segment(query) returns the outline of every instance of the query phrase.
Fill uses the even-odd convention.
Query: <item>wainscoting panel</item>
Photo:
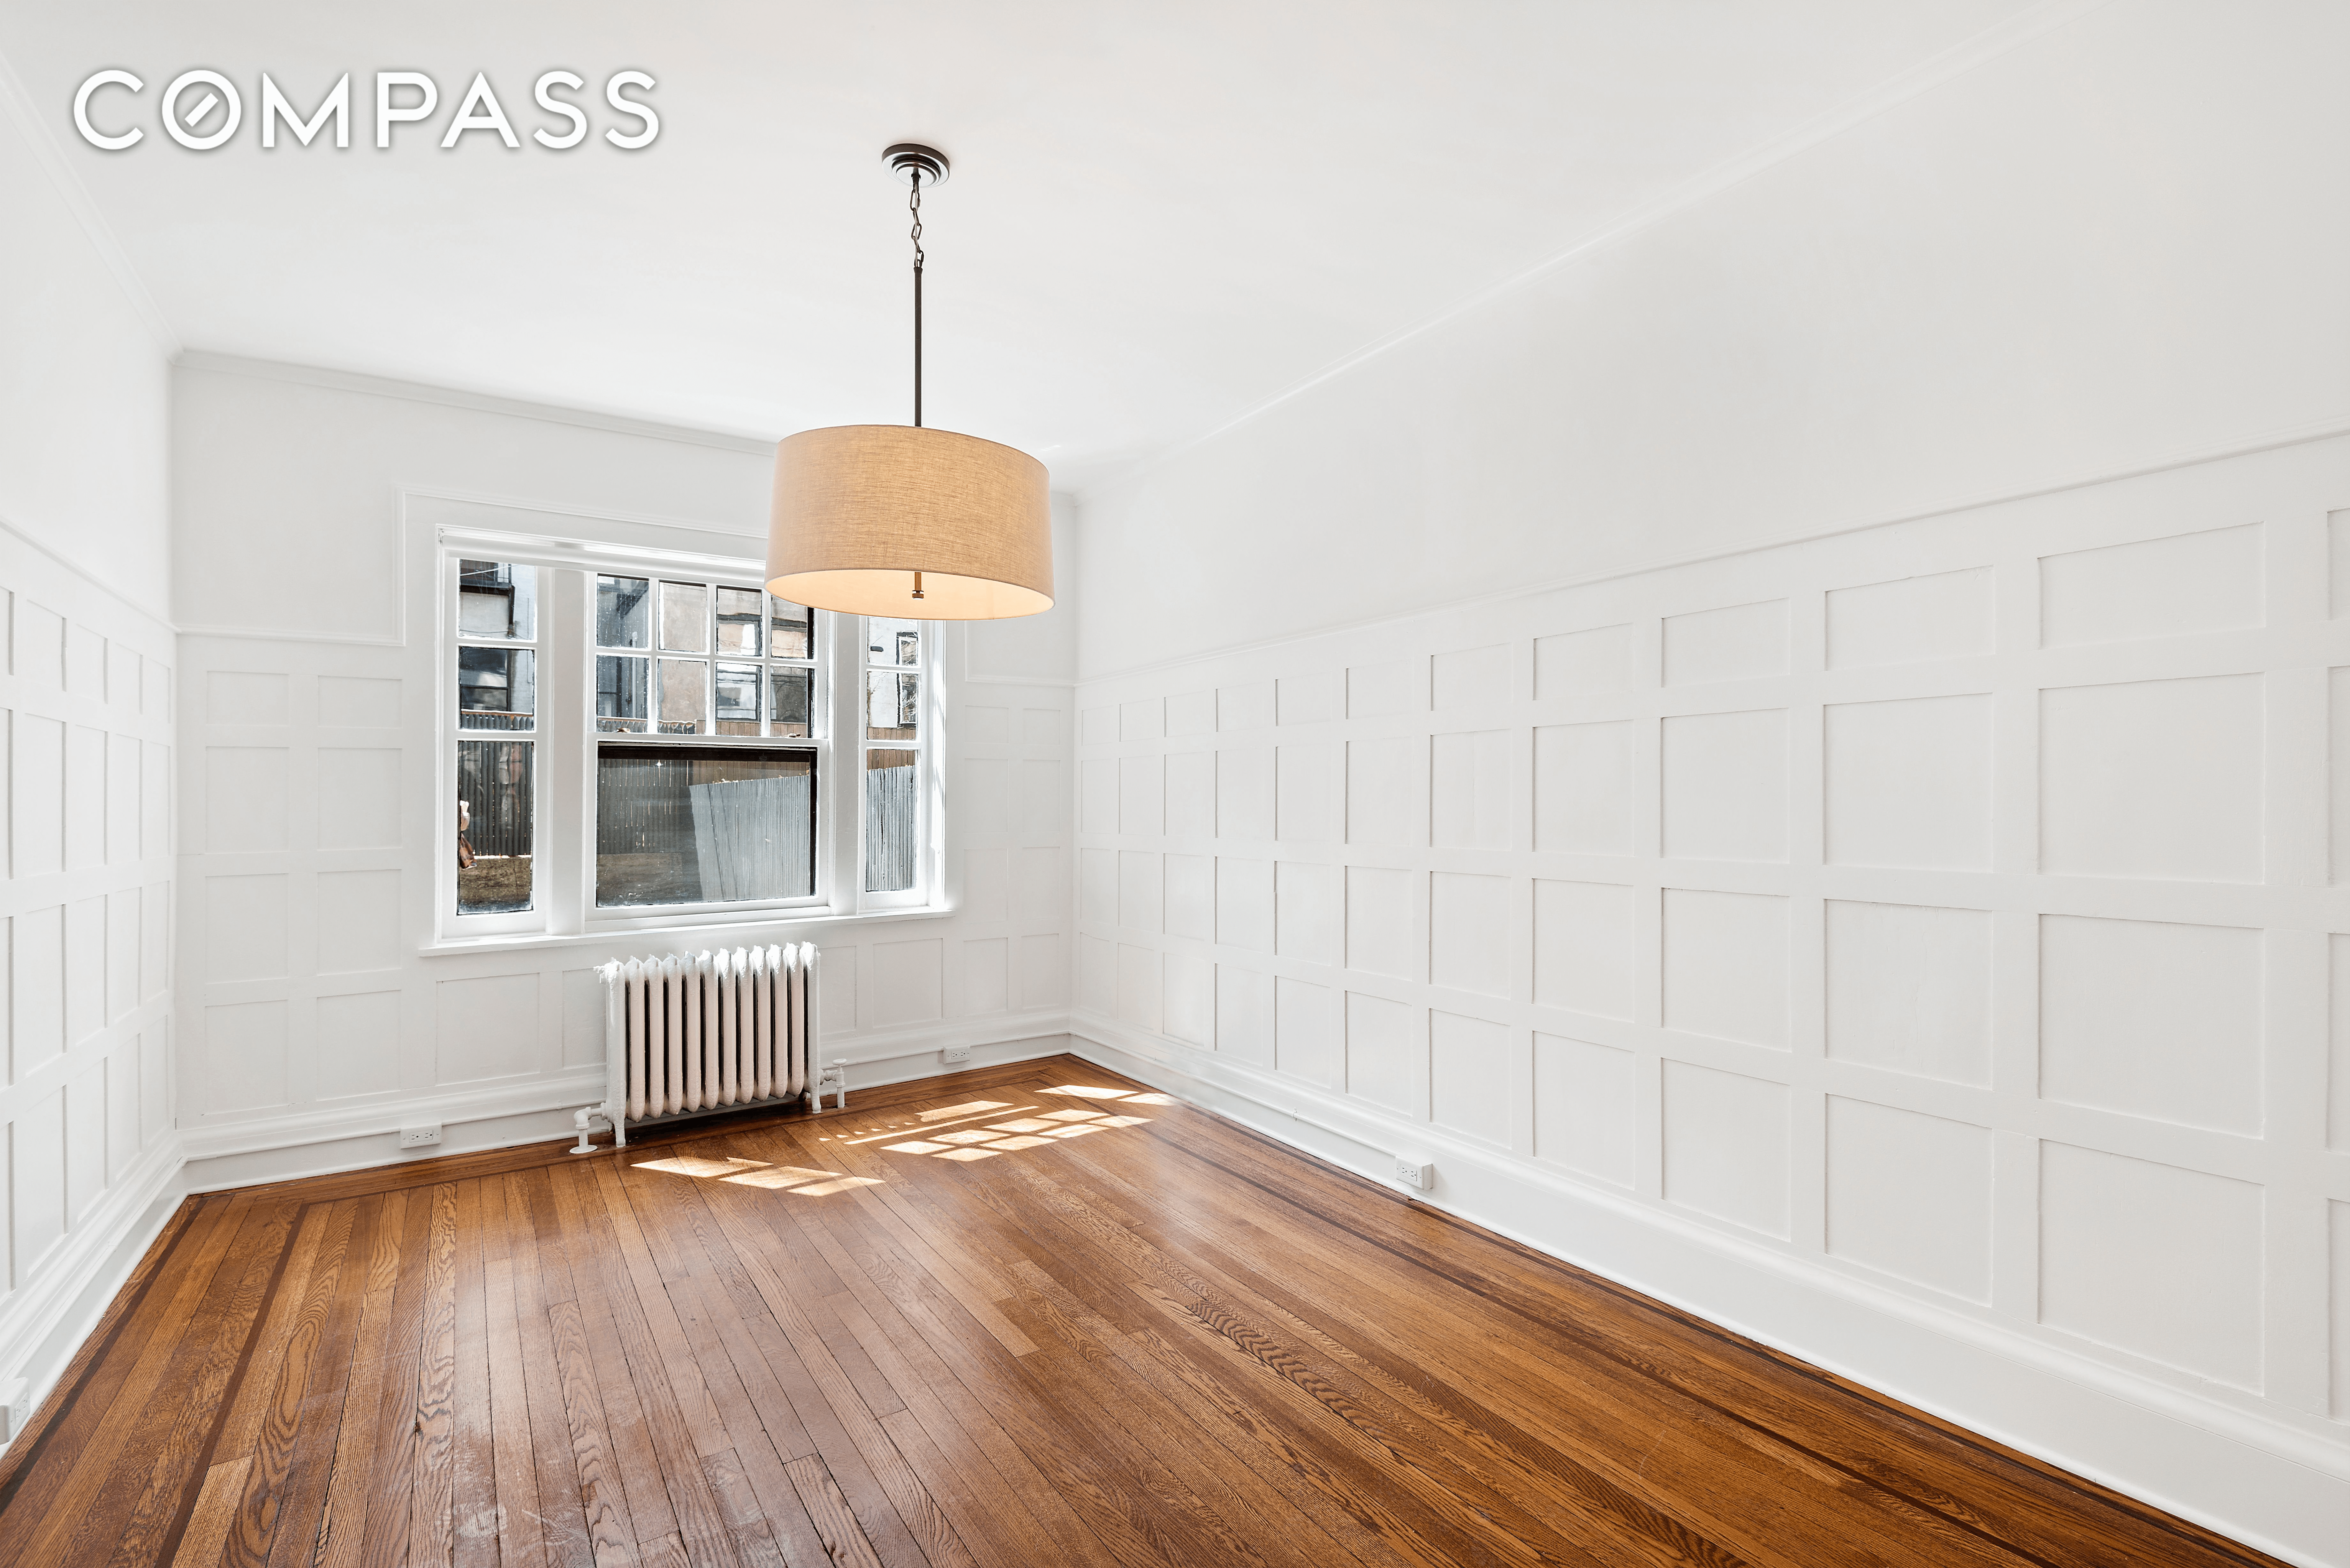
[[[194,832],[181,911],[192,944],[179,1024],[194,1054],[179,1109],[195,1187],[397,1159],[396,1129],[422,1121],[443,1124],[442,1151],[556,1136],[603,1092],[603,1005],[591,970],[609,958],[796,937],[775,923],[430,953],[432,816],[450,792],[433,774],[432,705],[409,649],[322,641],[190,634],[181,688],[192,737],[180,770]],[[942,1045],[972,1044],[981,1062],[1063,1047],[1069,997],[1071,707],[1066,685],[949,679],[948,882],[959,906],[951,916],[823,923],[822,1054],[849,1059],[852,1085],[938,1071]]]
[[[1081,684],[1080,777],[1106,781],[1077,836],[1084,866],[1076,1033],[1172,1085],[1207,1085],[1269,1127],[1386,1175],[1388,1153],[1435,1160],[1434,1203],[1549,1216],[1515,1231],[1570,1252],[1630,1215],[1648,1228],[1628,1282],[1667,1290],[1695,1245],[2040,1366],[2271,1455],[2277,1501],[2251,1501],[2136,1449],[2126,1419],[2086,1427],[1938,1394],[1888,1351],[1779,1333],[1787,1347],[2315,1561],[2293,1521],[2330,1518],[2338,1562],[2349,1553],[2350,1414],[2350,443],[2337,439],[1791,546],[1417,616]],[[1562,1196],[1510,1211],[1503,1190]],[[1695,1303],[1742,1323],[1737,1298]]]
[[[169,997],[172,970],[172,634],[169,628],[0,529],[0,724],[5,724],[6,849],[0,851],[0,1441],[28,1412],[63,1360],[43,1348],[126,1247],[136,1249],[180,1163],[171,1108],[176,1074]],[[240,885],[223,893],[237,914],[262,927],[276,913],[271,888]],[[231,948],[224,961],[244,968],[268,961],[250,946]]]

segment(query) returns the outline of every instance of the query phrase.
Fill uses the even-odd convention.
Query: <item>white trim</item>
[[[882,921],[949,918],[959,911],[954,904],[940,904],[842,912],[820,907],[800,915],[788,909],[745,912],[724,909],[701,919],[681,919],[642,926],[600,925],[581,932],[552,934],[531,932],[469,938],[440,939],[420,944],[412,950],[419,957],[431,958],[594,944],[619,946],[647,940],[689,938],[708,940],[725,933],[739,932],[744,940],[756,940],[772,927],[789,927],[787,940],[814,940],[827,929]]]
[[[1638,234],[1763,171],[2108,4],[2110,0],[2043,0],[1908,70],[1897,74],[1847,102],[1720,164],[1613,221],[1558,253],[1429,316],[1375,339],[1235,413],[1214,427],[1107,475],[1076,492],[1083,499],[1137,483],[1170,460],[1255,419],[1314,388],[1431,331],[1534,285],[1555,272]]]
[[[0,53],[0,114],[12,120],[149,335],[166,361],[182,352],[182,342],[68,161],[65,152],[33,109],[33,99],[4,55]]]
[[[162,614],[126,596],[120,588],[99,578],[92,571],[35,537],[5,515],[0,514],[0,531],[100,592],[119,605],[141,617],[164,632],[177,634],[182,629]]]
[[[268,629],[211,625],[187,625],[176,628],[181,636],[224,640],[254,640],[392,648],[406,647],[405,639],[398,637]]]
[[[1070,1035],[1080,1056],[1212,1108],[1269,1136],[1391,1187],[1390,1157],[1402,1149],[1434,1157],[1440,1179],[1435,1193],[1409,1197],[2123,1492],[2310,1568],[2342,1564],[2350,1547],[2350,1443],[2082,1355],[2013,1328],[1812,1266],[1764,1246],[1518,1161],[1429,1124],[1404,1121],[1327,1093],[1090,1013],[1073,1013]],[[2148,1440],[2147,1423],[2163,1423],[2159,1440]]]
[[[1553,593],[1819,542],[1991,507],[2350,435],[2350,411],[2151,458],[1985,491],[1899,513],[1793,532],[1695,554],[1651,557],[1633,564],[1380,611],[1370,615],[1259,639],[1222,644],[1144,664],[1079,675],[1073,684],[1085,685],[1153,674],[1222,659],[1261,652],[1406,619],[1516,602]]]
[[[588,521],[612,522],[700,533],[714,536],[740,538],[754,548],[743,556],[712,558],[764,566],[766,535],[764,531],[744,532],[714,524],[660,514],[620,511],[534,500],[485,492],[405,484],[400,488],[402,517],[406,515],[406,503],[411,497]],[[549,536],[543,528],[534,528],[515,536],[519,541],[546,541]],[[463,531],[463,524],[444,524],[440,525]],[[633,551],[636,546],[622,545],[613,547]]]
[[[508,396],[467,390],[369,374],[201,350],[177,351],[176,368],[212,373],[234,375],[567,425],[629,436],[709,447],[749,455],[772,456],[775,439],[739,431],[702,429],[612,412],[548,404]]]
[[[445,1129],[504,1118],[548,1116],[543,1129],[477,1144],[461,1138],[408,1158],[573,1137],[572,1112],[604,1102],[608,1088],[606,1065],[595,1064],[509,1087],[374,1103],[369,1106],[182,1130],[188,1191],[198,1192],[399,1163],[372,1149],[351,1150],[261,1175],[247,1169],[205,1169],[207,1165],[288,1150],[395,1136],[401,1126],[438,1120]],[[1071,1049],[1066,1012],[1046,1012],[920,1025],[829,1041],[819,1033],[815,1052],[826,1064],[846,1058],[852,1098],[858,1090],[939,1075],[950,1071],[937,1054],[949,1047],[967,1047],[975,1054],[971,1067],[993,1065],[1061,1054]]]
[[[600,1065],[533,1075],[524,1084],[404,1097],[277,1117],[182,1127],[179,1137],[190,1165],[227,1156],[297,1147],[348,1137],[398,1132],[401,1127],[438,1120],[445,1126],[580,1105],[600,1097],[604,1068]]]
[[[112,1183],[99,1202],[77,1222],[60,1249],[44,1261],[36,1278],[19,1290],[0,1316],[0,1385],[20,1376],[27,1383],[22,1408],[27,1414],[44,1400],[177,1206],[179,1179],[184,1163],[179,1138],[168,1128]],[[85,1321],[47,1366],[28,1365],[43,1346],[57,1337],[78,1302]],[[107,1263],[127,1252],[130,1259],[115,1272]]]

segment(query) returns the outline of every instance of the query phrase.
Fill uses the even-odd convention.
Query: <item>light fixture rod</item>
[[[923,171],[919,164],[909,166],[910,189],[910,236],[913,247],[912,280],[913,284],[913,426],[922,427],[922,286],[925,258],[921,244],[920,197]]]

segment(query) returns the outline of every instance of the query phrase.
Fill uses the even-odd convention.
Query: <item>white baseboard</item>
[[[2033,1334],[1937,1306],[1575,1182],[1426,1124],[1398,1119],[1327,1092],[1083,1012],[1070,1021],[1076,1054],[1219,1112],[1269,1136],[1390,1187],[1394,1154],[1410,1150],[1436,1159],[1438,1189],[1411,1197],[2073,1472],[2307,1568],[2350,1568],[2350,1429],[2337,1438],[2074,1354]]]
[[[0,1313],[0,1389],[19,1384],[9,1397],[9,1417],[0,1438],[10,1438],[49,1393],[185,1195],[180,1178],[183,1160],[175,1137],[166,1133],[133,1163],[70,1231],[63,1243]]]
[[[199,1193],[574,1137],[574,1111],[603,1102],[607,1082],[602,1068],[584,1068],[497,1088],[414,1096],[327,1111],[182,1129],[187,1156],[185,1190]],[[1067,1051],[1066,1014],[1055,1012],[986,1020],[966,1020],[858,1033],[831,1045],[818,1041],[819,1059],[846,1058],[852,1102],[857,1090]],[[397,1143],[400,1126],[436,1121],[443,1127],[440,1144],[405,1151]],[[948,1065],[940,1054],[950,1045],[970,1048],[971,1062]]]

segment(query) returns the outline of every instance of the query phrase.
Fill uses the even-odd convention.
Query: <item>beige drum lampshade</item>
[[[1000,618],[1039,613],[1053,605],[1048,480],[1044,464],[1014,449],[959,433],[913,426],[858,425],[805,431],[777,444],[766,587],[789,601],[839,612],[938,619]],[[913,597],[916,571],[920,573],[921,598]]]

